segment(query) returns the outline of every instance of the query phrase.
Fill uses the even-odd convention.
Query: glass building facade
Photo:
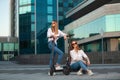
[[[64,30],[64,27],[66,23],[65,17],[66,13],[67,12],[73,8],[78,6],[76,5],[79,5],[87,1],[88,0],[58,0],[59,5],[58,3],[59,8],[58,6],[58,10],[59,14],[58,12],[59,18],[58,17],[59,21],[59,28],[62,30]]]
[[[19,24],[19,53],[22,54],[41,54],[48,53],[49,51],[47,41],[47,36],[46,38],[47,33],[47,29],[50,27],[52,19],[53,20],[57,20],[59,23],[59,29],[62,30],[64,29],[64,25],[65,21],[64,20],[65,16],[64,16],[66,12],[75,6],[79,3],[84,1],[86,0],[18,0],[18,12],[19,20],[18,18]],[[64,51],[64,48],[63,39],[60,39],[58,45],[59,45],[58,47]]]
[[[19,3],[19,46],[20,44],[19,49],[20,54],[34,54],[45,53],[49,52],[49,50],[47,46],[47,39],[46,35],[48,27],[50,27],[50,24],[52,20],[57,20],[57,7],[56,3],[58,3],[54,0],[19,0],[18,5]]]
[[[76,28],[70,31],[70,33],[71,33],[75,34],[74,38],[77,38],[82,39],[87,38],[93,35],[96,35],[101,33],[101,29],[102,30],[105,32],[109,32],[120,31],[120,21],[119,23],[120,19],[120,14],[115,14],[111,15],[107,15],[99,18],[86,24],[79,26]]]
[[[46,38],[47,33],[47,29],[50,27],[52,19],[53,20],[57,20],[59,24],[59,28],[60,30],[64,30],[65,26],[69,22],[73,21],[74,17],[74,15],[66,20],[65,16],[68,11],[72,10],[80,5],[81,5],[88,1],[89,0],[14,0],[10,1],[14,4],[12,4],[13,10],[10,12],[13,13],[12,18],[13,24],[10,26],[15,26],[11,28],[12,32],[12,36],[14,36],[18,35],[19,41],[18,39],[19,47],[19,54],[40,54],[49,53],[49,51],[47,41],[47,36]],[[79,27],[72,30],[68,32],[72,33],[77,34],[73,37],[81,39],[97,34],[98,34],[99,31],[96,31],[96,29],[99,30],[103,29],[105,32],[109,32],[110,30],[114,30],[112,26],[111,29],[104,26],[109,26],[114,25],[114,21],[112,21],[113,18],[118,21],[120,20],[117,20],[119,16],[119,13],[117,16],[117,14],[115,15],[110,15],[104,16],[100,18],[86,24],[78,26]],[[64,51],[64,40],[61,38],[58,42],[58,46],[60,49]],[[89,30],[85,29],[88,27],[93,27],[95,29],[91,29],[91,28]],[[115,22],[116,24],[116,26],[119,25],[119,22]],[[81,30],[81,34],[76,33]],[[118,28],[116,27],[116,30],[119,30],[119,26]],[[96,23],[98,27],[95,27]],[[112,18],[111,20],[109,19]],[[18,29],[18,34],[17,32]],[[18,9],[18,13],[17,11]],[[115,17],[116,15],[116,19]],[[110,21],[110,25],[109,23]],[[99,24],[101,25],[98,25]],[[89,26],[90,25],[92,26]]]
[[[18,5],[19,3],[18,9],[19,7],[19,48],[20,54],[29,53],[27,54],[32,53],[36,52],[35,51],[34,48],[34,44],[31,43],[33,43],[35,39],[34,38],[35,30],[34,26],[35,28],[34,24],[35,26],[35,23],[34,14],[35,16],[34,11],[34,0],[19,0]]]
[[[77,38],[81,40],[82,39],[83,39],[96,35],[101,34],[101,31],[105,32],[103,33],[108,32],[116,32],[120,31],[120,21],[119,23],[120,18],[120,14],[115,14],[111,15],[107,15],[99,18],[84,25],[80,26],[77,28],[69,32],[73,32],[73,34],[75,34],[74,38]],[[88,43],[84,44],[83,43],[85,51],[89,52],[94,51],[98,52],[96,51],[100,51],[102,50],[101,46],[102,48],[101,40],[98,40],[92,43]],[[104,51],[108,51],[107,46],[108,48],[108,40],[104,39],[104,45],[103,43],[104,47]],[[118,50],[120,50],[119,48]]]
[[[120,1],[117,0],[103,1],[100,2],[96,0],[91,3],[93,4],[87,5],[87,7],[81,9],[76,12],[75,12],[78,8],[72,9],[71,12],[66,12],[69,13],[65,15],[67,16],[66,18],[65,31],[69,33],[74,34],[73,38],[71,39],[76,40],[77,40],[79,44],[79,46],[87,52],[91,52],[112,51],[120,51],[120,38],[118,34],[120,33],[120,15],[117,9],[119,5]],[[88,10],[88,6],[90,11],[89,12],[85,11]],[[101,5],[96,4],[99,2]],[[79,7],[80,9],[81,5],[79,5]],[[69,28],[68,30],[66,29]],[[102,42],[103,39],[103,44]],[[94,8],[93,6],[94,4]],[[113,12],[114,10],[114,14]],[[113,32],[113,36],[112,34]],[[73,29],[70,29],[71,28]],[[115,33],[117,34],[114,34]]]
[[[58,14],[59,28],[60,30],[64,30],[66,22],[66,21],[65,17],[66,13],[67,12],[79,4],[79,5],[85,2],[86,1],[88,0],[58,0]],[[64,43],[64,39],[62,38],[61,39],[60,38],[58,42],[58,46],[62,51],[66,51],[65,50],[64,46],[65,47]]]

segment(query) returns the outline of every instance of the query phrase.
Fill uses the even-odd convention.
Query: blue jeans
[[[58,58],[56,63],[59,64],[61,64],[62,58],[64,53],[61,51],[53,41],[49,41],[51,42],[48,42],[48,48],[49,48],[51,52],[49,66],[50,64],[50,68],[52,65],[52,58],[55,57],[56,54],[58,54]]]
[[[84,70],[87,70],[88,69],[86,65],[86,63],[85,65],[82,61],[78,61],[78,62],[71,64],[71,69],[76,70],[77,68],[77,70],[81,68]]]

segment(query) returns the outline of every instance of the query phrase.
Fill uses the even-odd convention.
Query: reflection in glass
[[[104,31],[104,32],[119,31],[120,31],[120,26],[119,28],[120,24],[120,21],[119,23],[120,19],[120,14],[115,14],[117,15],[108,15],[97,19],[84,25],[81,25],[74,29],[69,32],[71,32],[75,34],[74,38],[80,38],[81,39],[89,37],[93,35],[95,35],[99,34],[100,30],[103,29]]]

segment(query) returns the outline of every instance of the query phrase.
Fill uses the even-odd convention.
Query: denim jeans
[[[48,48],[49,48],[51,52],[50,56],[50,60],[49,64],[51,68],[52,64],[52,58],[56,56],[56,54],[58,54],[58,58],[56,63],[59,64],[61,64],[62,58],[64,53],[61,51],[53,41],[49,41],[51,42],[48,42]]]
[[[86,63],[85,65],[82,61],[78,61],[78,62],[71,64],[71,69],[72,69],[76,70],[77,68],[77,70],[81,68],[84,70],[87,70],[88,69],[86,65]]]

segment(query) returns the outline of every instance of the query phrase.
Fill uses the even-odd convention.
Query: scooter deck
[[[58,70],[54,70],[54,72],[60,72],[64,70],[62,69]]]

